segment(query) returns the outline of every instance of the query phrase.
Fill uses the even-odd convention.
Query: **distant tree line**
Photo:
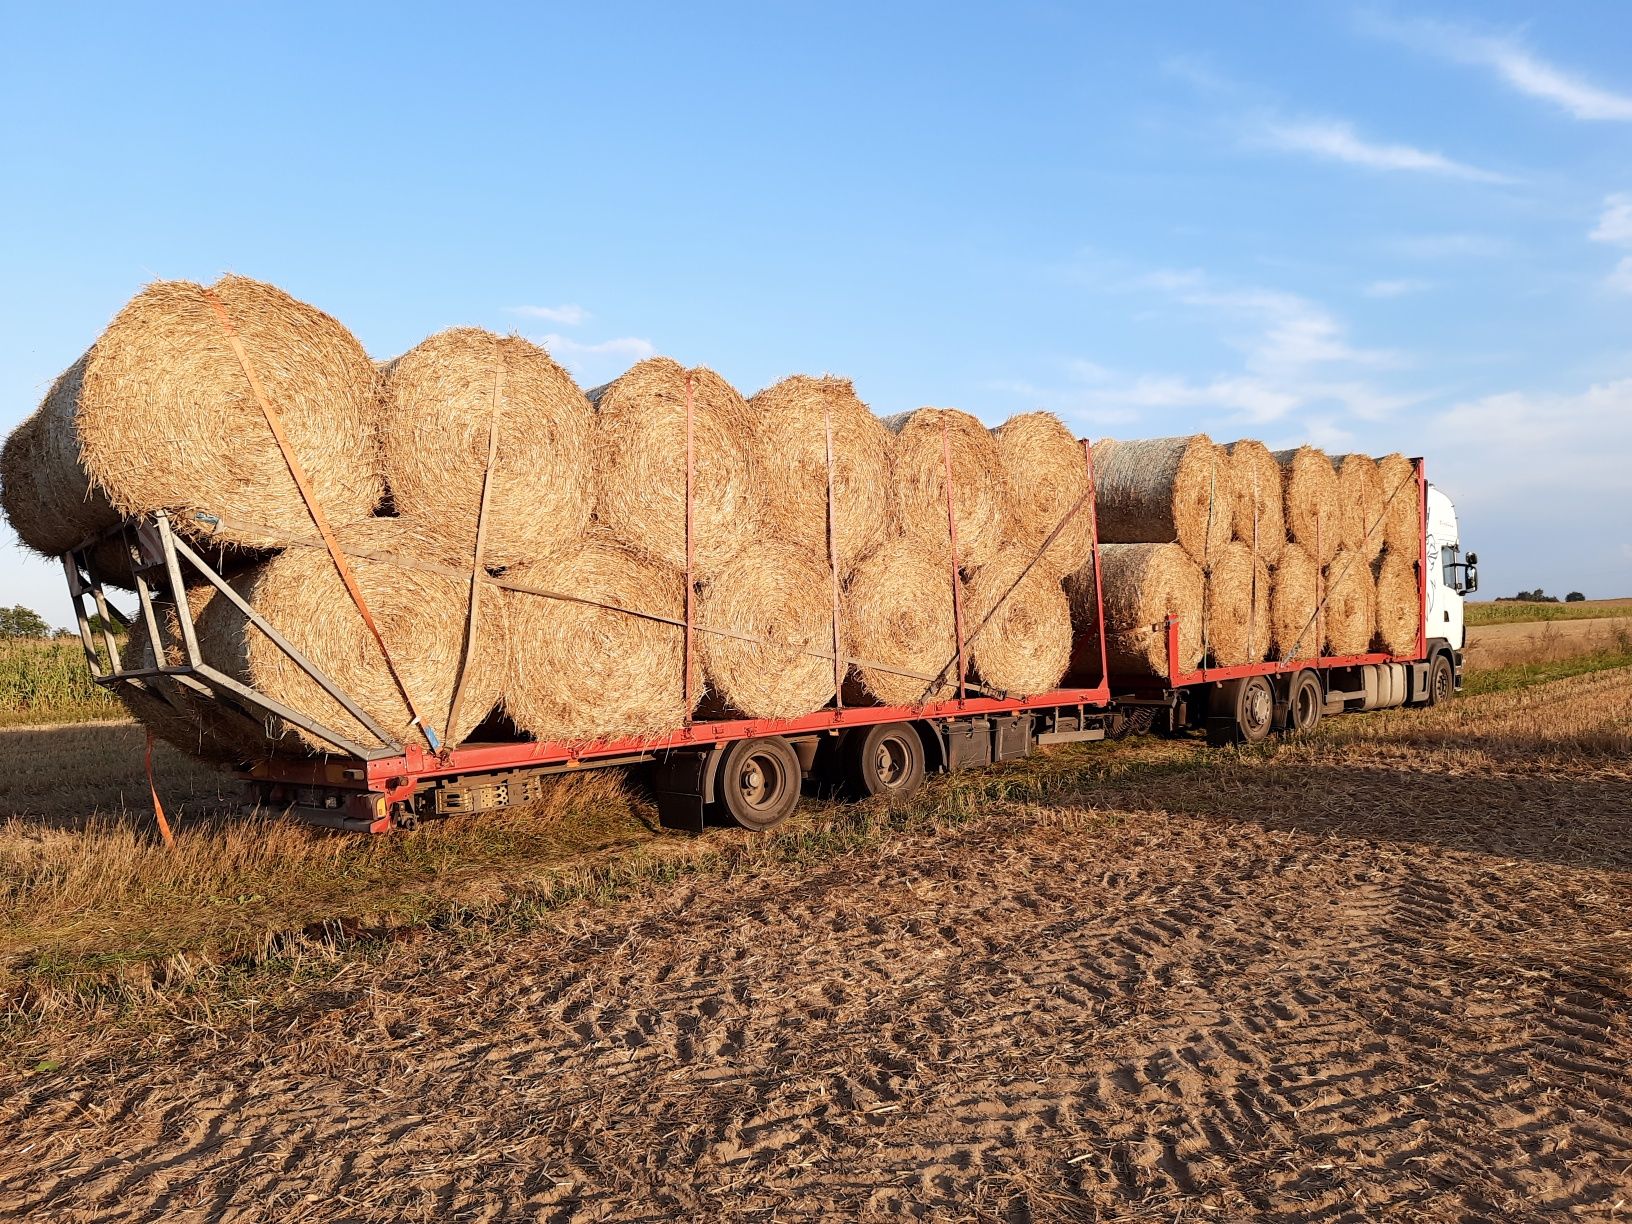
[[[1560,603],[1559,597],[1548,595],[1541,587],[1534,590],[1526,591],[1522,590],[1513,596],[1504,597],[1500,596],[1496,597],[1496,602],[1527,602]],[[1573,603],[1585,601],[1586,597],[1582,592],[1572,591],[1565,596],[1563,602]]]
[[[76,637],[75,631],[63,628],[54,629],[43,617],[31,609],[19,604],[8,608],[0,607],[0,639],[38,639],[52,637]],[[100,632],[104,626],[103,618],[94,614],[88,619],[93,632]],[[117,636],[126,633],[125,626],[115,623],[109,623],[105,626]]]

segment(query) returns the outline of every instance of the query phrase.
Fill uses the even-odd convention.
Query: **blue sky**
[[[6,6],[0,61],[0,430],[10,430],[128,297],[153,278],[209,279],[229,270],[273,281],[342,318],[379,358],[446,326],[471,323],[539,338],[589,386],[653,351],[716,367],[747,393],[792,371],[845,373],[880,413],[928,404],[964,406],[990,422],[1042,406],[1093,437],[1191,433],[1427,455],[1431,474],[1457,501],[1488,595],[1530,586],[1632,596],[1632,8],[1619,4],[1393,7],[1344,5],[821,4],[673,6]],[[0,541],[0,604],[21,600],[61,623],[69,611],[54,567],[26,559],[8,533]]]

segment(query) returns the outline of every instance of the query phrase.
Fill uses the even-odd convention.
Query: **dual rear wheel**
[[[724,749],[715,774],[714,797],[721,812],[743,828],[762,832],[784,821],[795,810],[801,794],[803,766],[791,743],[781,736],[736,741]],[[922,785],[927,774],[924,741],[910,723],[891,723],[853,729],[843,741],[837,758],[845,790],[857,798],[910,795]]]

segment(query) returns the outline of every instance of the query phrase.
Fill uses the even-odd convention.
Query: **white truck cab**
[[[1427,587],[1426,636],[1430,640],[1442,638],[1455,650],[1461,651],[1465,644],[1464,597],[1477,589],[1477,557],[1475,553],[1462,554],[1455,508],[1449,497],[1431,483],[1427,490],[1426,523]]]

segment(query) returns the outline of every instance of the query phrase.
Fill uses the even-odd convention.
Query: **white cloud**
[[[587,376],[593,380],[614,376],[622,368],[655,355],[655,346],[647,339],[635,337],[619,337],[592,343],[580,342],[555,332],[535,338],[543,347],[575,376],[581,378]]]
[[[586,309],[576,304],[566,304],[559,306],[522,305],[508,308],[511,313],[527,317],[567,326],[579,326],[591,316]]]
[[[1371,281],[1361,290],[1366,296],[1376,298],[1394,298],[1424,292],[1433,287],[1431,283],[1422,279],[1403,278]]]
[[[1624,246],[1632,246],[1632,193],[1613,193],[1605,198],[1604,209],[1597,227],[1588,235],[1592,240]]]
[[[1618,262],[1615,268],[1606,279],[1606,285],[1612,290],[1623,293],[1632,294],[1632,256],[1624,256]]]
[[[1578,119],[1588,121],[1632,121],[1632,95],[1610,91],[1543,59],[1526,49],[1515,37],[1484,32],[1462,25],[1426,20],[1395,20],[1373,14],[1364,17],[1362,24],[1376,32],[1444,58],[1493,70],[1507,85],[1521,93],[1553,104]]]
[[[1408,145],[1375,143],[1362,138],[1349,123],[1341,120],[1325,119],[1292,121],[1271,119],[1262,122],[1252,134],[1252,139],[1271,147],[1379,170],[1424,173],[1479,182],[1504,183],[1513,181],[1506,176],[1451,159],[1439,153]]]

